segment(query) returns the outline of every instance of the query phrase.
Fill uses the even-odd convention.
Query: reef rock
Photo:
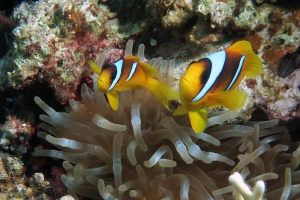
[[[13,46],[4,58],[0,62],[1,75],[0,90],[10,86],[20,88],[32,83],[35,81],[48,82],[56,92],[58,99],[62,102],[75,97],[75,92],[80,81],[80,79],[90,73],[89,66],[85,64],[87,60],[94,58],[102,51],[112,47],[119,40],[117,20],[111,20],[114,16],[107,7],[100,4],[95,0],[77,0],[72,2],[68,0],[52,0],[50,1],[43,0],[33,3],[24,2],[14,11],[13,18],[20,25],[13,30]]]

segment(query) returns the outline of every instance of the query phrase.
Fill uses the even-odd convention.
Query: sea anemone
[[[109,106],[103,93],[97,92],[97,84],[94,84],[94,91],[83,84],[81,88],[82,103],[71,99],[69,103],[72,110],[70,113],[60,113],[55,111],[39,98],[35,96],[35,101],[49,116],[43,115],[39,116],[44,122],[40,126],[51,134],[44,132],[38,132],[38,136],[55,145],[59,150],[36,150],[34,156],[47,156],[64,160],[63,165],[67,173],[60,177],[71,195],[76,198],[76,194],[96,199],[146,199],[150,200],[161,199],[205,199],[256,199],[295,199],[300,197],[300,183],[298,166],[300,161],[300,146],[298,142],[292,144],[287,130],[275,120],[260,122],[248,122],[242,125],[222,125],[223,122],[236,117],[237,113],[226,110],[211,112],[205,132],[196,135],[190,126],[188,116],[173,117],[171,112],[164,108],[153,95],[146,90],[127,91],[120,94],[120,103],[117,111],[113,111]],[[159,74],[158,79],[172,86],[174,77],[174,61],[167,62],[159,58],[148,61],[152,65],[159,68]],[[144,46],[140,45],[137,56],[144,61]],[[127,45],[125,56],[132,55],[132,40]],[[97,64],[102,67],[106,54],[102,54]],[[95,73],[94,82],[98,79]]]

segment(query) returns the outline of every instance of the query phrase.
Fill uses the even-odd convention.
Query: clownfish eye
[[[116,77],[116,71],[114,70],[111,74],[110,79],[112,83],[113,81]]]
[[[101,71],[108,69],[110,66],[111,65],[104,65],[101,67]]]
[[[111,64],[107,64],[109,65],[103,65],[102,68],[102,72],[106,71],[107,73],[105,74],[109,74],[106,76],[109,76],[110,82],[113,82],[116,77],[117,71],[116,66]]]
[[[205,70],[201,75],[200,79],[201,77],[201,82],[204,83],[206,83],[208,80],[210,73],[210,71],[209,70]]]

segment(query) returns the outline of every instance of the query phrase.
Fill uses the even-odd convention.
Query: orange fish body
[[[174,99],[178,98],[178,93],[170,88],[165,84],[151,77],[158,75],[158,70],[155,68],[145,63],[141,62],[139,58],[134,56],[129,56],[114,63],[102,66],[101,70],[92,60],[88,62],[92,68],[92,71],[100,75],[99,76],[97,82],[98,90],[106,94],[110,105],[113,110],[117,110],[118,108],[119,97],[117,92],[120,92],[128,90],[132,90],[141,89],[144,87],[154,94],[162,104],[162,105],[168,109],[168,101]]]
[[[222,106],[234,111],[240,109],[246,101],[247,97],[246,93],[240,91],[236,89],[245,76],[251,78],[258,76],[262,73],[262,63],[260,59],[253,51],[250,43],[246,41],[240,41],[235,43],[226,49],[212,54],[198,61],[190,63],[185,73],[180,79],[179,88],[180,98],[182,105],[174,113],[174,115],[180,115],[188,113],[193,130],[197,133],[201,132],[205,129],[207,121],[207,112],[205,107],[215,108],[214,107]]]

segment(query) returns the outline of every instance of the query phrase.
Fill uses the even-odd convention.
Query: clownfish
[[[179,94],[181,105],[172,115],[182,115],[188,113],[192,129],[198,134],[202,132],[205,128],[207,123],[207,112],[205,107],[213,108],[216,107],[221,106],[234,111],[238,110],[245,104],[247,97],[247,93],[237,90],[236,88],[245,76],[249,78],[254,78],[262,73],[262,60],[253,52],[251,44],[247,41],[238,41],[224,50],[209,55],[202,59],[190,63],[186,71],[179,81]]]
[[[179,99],[179,94],[174,90],[167,85],[152,77],[158,76],[158,70],[150,65],[145,63],[141,62],[139,58],[134,56],[128,56],[126,58],[118,60],[112,64],[104,65],[100,69],[97,64],[90,60],[88,63],[91,67],[93,72],[99,75],[97,81],[98,91],[106,94],[110,107],[114,110],[118,109],[119,96],[117,92],[120,92],[130,90],[135,90],[145,88],[149,90],[161,103],[166,109],[170,110],[168,106],[168,101],[174,99]]]

